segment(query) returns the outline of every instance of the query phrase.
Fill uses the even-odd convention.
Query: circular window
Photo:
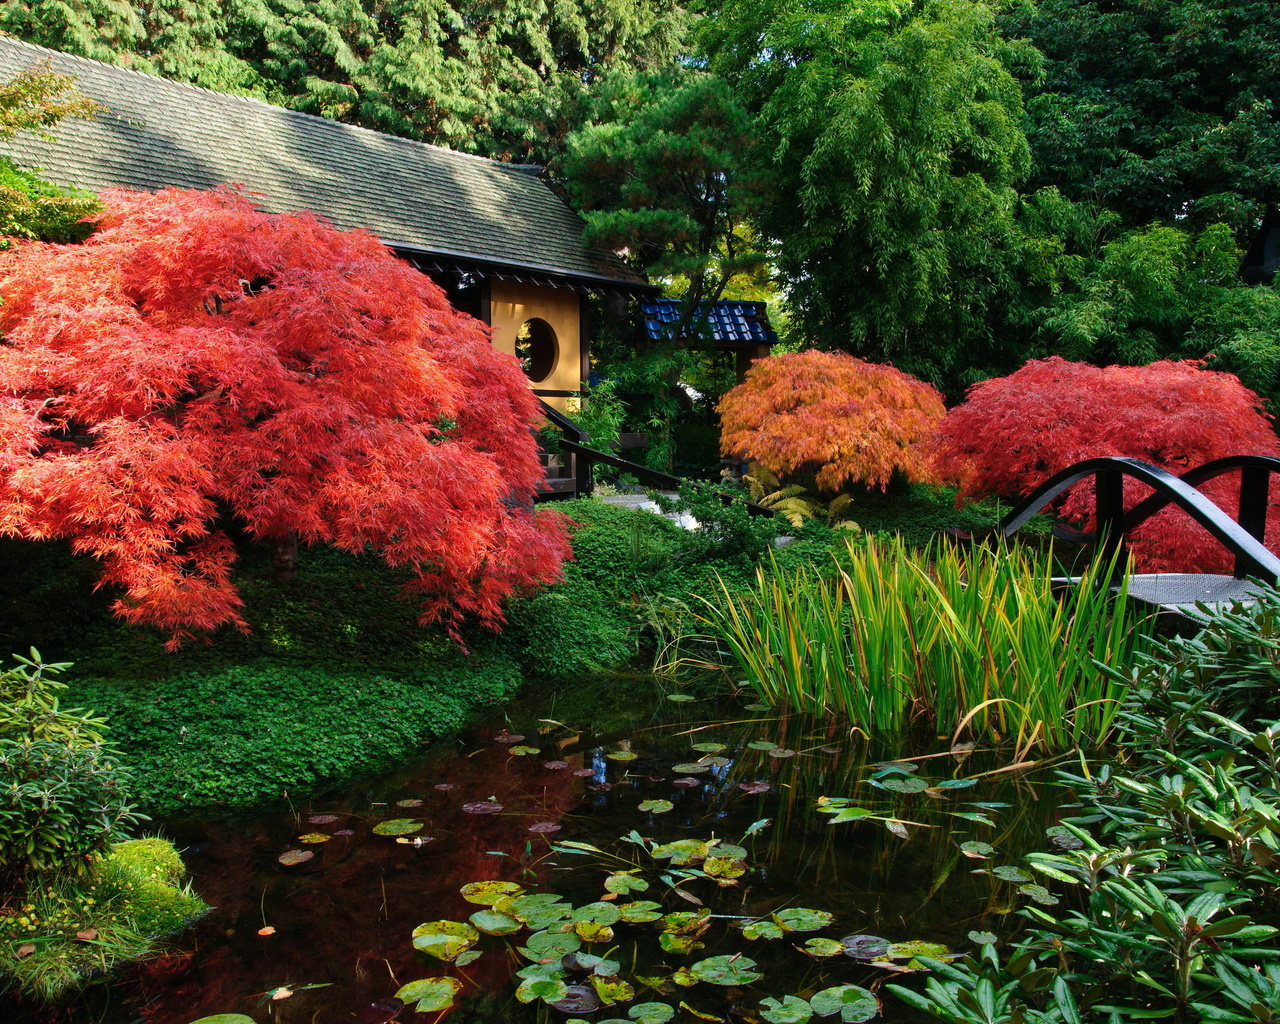
[[[545,380],[552,372],[557,362],[558,344],[554,330],[545,320],[533,318],[522,324],[516,335],[515,353],[529,379],[535,383]]]

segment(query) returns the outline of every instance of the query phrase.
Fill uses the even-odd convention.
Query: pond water
[[[476,880],[508,879],[529,892],[556,892],[577,907],[600,900],[658,902],[661,912],[712,910],[698,950],[684,955],[658,947],[658,925],[617,923],[615,938],[582,949],[616,959],[642,1001],[684,1002],[690,1010],[675,1020],[759,1020],[760,1001],[850,984],[876,990],[887,980],[914,985],[909,952],[814,956],[800,950],[810,939],[873,935],[897,944],[921,939],[959,952],[974,949],[973,931],[1013,932],[1011,910],[1039,894],[1009,867],[1028,850],[1044,848],[1065,792],[1043,783],[1045,769],[1018,768],[992,753],[947,750],[946,742],[918,760],[894,763],[834,722],[787,716],[742,701],[664,700],[649,684],[620,680],[593,683],[594,707],[576,714],[563,698],[536,691],[395,771],[334,794],[248,817],[170,821],[162,829],[183,848],[196,890],[216,909],[161,956],[113,984],[109,1007],[93,999],[57,1019],[184,1024],[204,1015],[233,1012],[284,1024],[383,1024],[399,986],[426,977],[455,977],[463,984],[452,1022],[527,1022],[627,1018],[626,1004],[575,1015],[515,1000],[516,972],[529,963],[510,950],[529,936],[481,937],[475,959],[461,967],[414,952],[411,933],[424,921],[463,921],[484,907],[465,901],[458,889]],[[674,970],[720,953],[756,960],[762,978],[682,988],[667,981]],[[718,884],[707,861],[696,858],[681,875],[677,857],[655,860],[649,847],[620,840],[634,831],[633,840],[720,840],[730,852]],[[791,907],[834,914],[826,927],[748,941],[740,927]],[[818,809],[820,798],[846,798],[869,813],[844,823]],[[651,883],[647,891],[606,894],[604,880],[627,870]],[[895,1023],[924,1019],[888,994],[879,1019]],[[396,1020],[438,1020],[405,1007]]]

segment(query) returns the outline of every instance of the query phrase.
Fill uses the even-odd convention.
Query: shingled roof
[[[423,265],[444,261],[591,283],[607,283],[634,288],[639,280],[616,256],[584,246],[581,221],[537,176],[538,167],[501,163],[277,107],[260,100],[227,95],[0,37],[0,79],[7,79],[41,61],[76,79],[78,89],[106,109],[91,120],[68,119],[54,129],[50,140],[28,132],[0,142],[0,151],[22,166],[36,167],[50,180],[98,191],[114,186],[150,192],[169,185],[204,190],[226,183],[242,184],[267,209],[277,213],[309,208],[344,229],[367,228],[396,250],[426,257]]]

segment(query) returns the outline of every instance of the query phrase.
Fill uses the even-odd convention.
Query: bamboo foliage
[[[735,593],[722,583],[714,600],[703,599],[703,619],[749,685],[765,700],[804,712],[836,714],[872,734],[902,730],[912,724],[927,724],[943,735],[981,734],[994,740],[1013,739],[1022,748],[1065,749],[1096,744],[1109,734],[1120,686],[1096,668],[1094,659],[1112,665],[1125,663],[1141,641],[1124,585],[1115,593],[1098,583],[1110,567],[1098,567],[1058,594],[1051,578],[1051,557],[1018,548],[962,550],[945,542],[915,554],[899,540],[854,540],[831,574],[803,568],[789,574],[759,570],[752,590]]]

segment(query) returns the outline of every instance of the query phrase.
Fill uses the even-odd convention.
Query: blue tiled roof
[[[773,345],[779,340],[769,322],[766,302],[720,300],[714,303],[706,320],[705,337],[718,345]],[[650,340],[659,341],[668,338],[671,327],[679,318],[680,302],[674,298],[641,301],[640,307],[644,317],[645,330]]]

